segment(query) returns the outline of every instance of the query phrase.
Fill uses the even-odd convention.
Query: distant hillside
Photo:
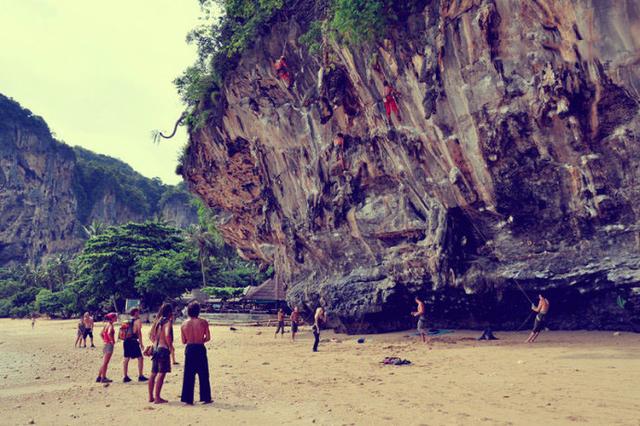
[[[190,207],[191,196],[186,190],[183,183],[176,186],[163,184],[158,178],[151,179],[144,177],[123,161],[76,146],[73,149],[76,156],[76,171],[73,181],[73,187],[77,200],[77,216],[81,223],[88,224],[95,220],[103,222],[118,223],[127,218],[133,220],[160,217],[173,222],[180,227],[197,222],[197,211]],[[181,208],[188,207],[183,215],[164,214],[169,210],[175,210],[176,207]]]
[[[159,218],[181,227],[197,222],[197,209],[191,205],[191,197],[182,185],[175,186],[163,184],[159,179],[147,179],[122,161],[78,147],[71,147],[54,139],[44,119],[23,108],[14,100],[0,94],[0,266],[10,262],[38,261],[51,254],[74,252],[80,248],[86,236],[82,228],[96,222],[108,225]]]

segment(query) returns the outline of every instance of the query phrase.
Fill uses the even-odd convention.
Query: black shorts
[[[127,339],[123,341],[124,353],[124,358],[138,358],[142,357],[142,354],[139,342],[137,339]]]
[[[93,339],[93,336],[92,329],[84,329],[83,334],[83,338],[91,337],[89,338]]]
[[[539,315],[541,314],[537,315],[534,324],[534,326],[532,331],[535,333],[541,332],[544,327],[546,322],[545,319],[545,315]]]
[[[171,372],[170,352],[168,348],[160,347],[154,351],[152,358],[152,373],[167,373]]]
[[[298,323],[294,322],[292,322],[291,325],[291,332],[294,333],[298,332]]]

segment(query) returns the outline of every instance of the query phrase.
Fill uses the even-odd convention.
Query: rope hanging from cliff
[[[518,282],[514,280],[517,286],[529,302],[532,305],[534,305],[533,301],[531,300],[527,294],[522,288]]]
[[[535,312],[531,311],[527,317],[516,331],[517,332],[519,332],[530,319],[532,315]]]

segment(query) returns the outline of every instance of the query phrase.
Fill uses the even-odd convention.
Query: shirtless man
[[[183,403],[193,405],[194,397],[195,377],[197,373],[200,387],[200,399],[203,404],[207,404],[212,402],[209,376],[209,369],[205,343],[211,340],[209,325],[207,321],[198,317],[200,312],[200,307],[199,303],[194,301],[189,304],[187,310],[189,319],[184,322],[181,327],[181,337],[182,343],[186,345],[185,352],[185,362],[181,400]]]
[[[275,332],[275,336],[273,337],[277,337],[278,333],[280,332],[282,337],[284,335],[285,323],[285,316],[284,312],[282,308],[279,308],[277,314],[277,328]]]
[[[95,348],[93,340],[93,333],[94,321],[92,317],[90,316],[89,312],[85,312],[82,321],[84,326],[83,335],[83,347],[86,347],[86,338],[90,336],[91,344],[91,348]]]
[[[323,307],[317,307],[314,317],[314,325],[312,326],[312,330],[314,337],[313,353],[318,351],[318,346],[320,339],[320,334],[321,324],[326,322],[326,313]]]
[[[548,312],[550,304],[548,300],[541,294],[539,294],[539,302],[537,307],[533,305],[531,307],[532,311],[537,312],[535,320],[533,329],[527,340],[524,342],[529,343],[534,343],[540,333],[545,325],[546,321],[545,320],[546,315]]]
[[[298,328],[302,320],[299,311],[298,307],[294,307],[294,308],[290,316],[291,324],[291,335],[292,341],[295,341],[295,337],[298,331]]]
[[[165,303],[161,307],[152,326],[150,334],[150,339],[154,346],[154,350],[152,358],[152,371],[150,376],[148,385],[149,401],[156,404],[167,403],[168,401],[161,398],[161,392],[166,373],[171,372],[170,353],[173,342],[169,330],[172,325],[173,309],[171,304]]]
[[[123,342],[124,353],[123,368],[124,377],[123,382],[125,383],[132,382],[128,375],[128,366],[131,359],[138,359],[138,382],[144,382],[148,380],[143,374],[144,360],[142,353],[144,349],[142,337],[142,322],[139,313],[139,308],[135,307],[130,310],[131,319],[128,325],[126,336]]]
[[[414,317],[418,317],[417,327],[417,331],[420,333],[423,343],[429,343],[429,340],[427,336],[428,329],[426,323],[426,310],[424,302],[416,295],[415,300],[417,304],[417,311],[411,313]]]

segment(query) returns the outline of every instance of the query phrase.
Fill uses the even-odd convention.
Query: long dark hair
[[[158,326],[164,324],[171,316],[173,312],[173,306],[169,303],[164,303],[160,308],[157,314],[152,327],[152,335],[156,335]]]

